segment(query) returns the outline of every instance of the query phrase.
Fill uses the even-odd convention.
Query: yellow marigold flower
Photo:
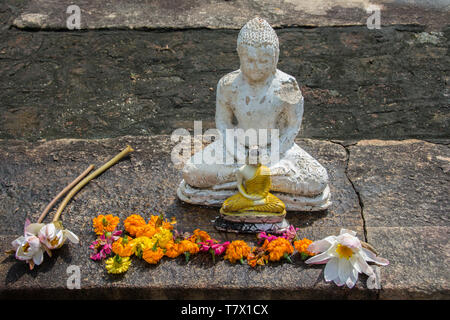
[[[198,229],[195,229],[193,235],[188,239],[193,242],[198,242],[198,241],[202,242],[206,242],[206,241],[211,239],[210,235],[206,232],[202,230]]]
[[[110,214],[108,215],[100,215],[95,218],[93,218],[93,226],[95,231],[97,235],[102,235],[106,232],[110,232],[114,231],[114,230],[119,223],[120,220],[119,217]]]
[[[112,244],[112,251],[116,254],[122,257],[127,257],[131,256],[134,252],[134,248],[135,244],[133,239],[132,238],[125,235],[124,237],[121,237],[116,241]]]
[[[151,264],[157,264],[161,259],[164,255],[164,251],[160,247],[156,247],[158,248],[152,249],[152,248],[144,250],[142,256],[145,261]]]
[[[234,263],[239,260],[242,264],[243,263],[243,259],[248,257],[247,256],[251,253],[251,248],[249,247],[245,241],[240,240],[237,240],[233,241],[229,244],[225,253],[224,259],[228,260],[232,263]]]
[[[119,255],[115,255],[115,256],[110,258],[106,260],[106,268],[108,273],[117,274],[119,274],[127,271],[131,263],[130,258],[128,257],[120,257]]]
[[[267,243],[267,245],[265,242],[266,247],[266,251],[269,252],[269,260],[272,261],[279,261],[282,257],[286,257],[286,258],[290,257],[288,255],[292,254],[294,250],[293,246],[290,243],[287,239],[283,238],[280,237]]]
[[[312,242],[312,241],[306,238],[304,238],[301,240],[295,241],[294,244],[296,250],[303,256],[314,256],[315,254],[307,250],[307,249]]]
[[[195,254],[199,252],[199,248],[197,244],[191,241],[187,240],[183,240],[179,243],[181,252],[192,254]]]
[[[141,237],[143,236],[151,238],[152,237],[156,234],[157,230],[155,227],[149,224],[147,224],[136,228],[136,237]]]
[[[125,229],[130,235],[135,236],[136,236],[136,233],[137,229],[147,224],[146,223],[146,222],[140,215],[134,214],[132,215],[131,215],[124,220],[124,225]]]
[[[152,249],[155,245],[156,241],[155,240],[148,237],[143,236],[134,239],[134,254],[139,257],[142,257],[142,253],[147,249]]]
[[[167,243],[173,239],[173,235],[171,231],[167,229],[161,228],[160,231],[153,236],[153,239],[156,240],[157,245],[162,248],[166,248]]]
[[[183,247],[179,244],[181,243],[176,243],[172,240],[171,240],[167,243],[166,248],[165,255],[170,258],[175,258],[179,256],[179,255],[184,252],[182,251]]]

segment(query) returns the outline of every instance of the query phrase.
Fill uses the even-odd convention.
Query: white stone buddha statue
[[[326,209],[330,204],[330,192],[327,171],[319,162],[297,145],[294,141],[300,129],[303,112],[303,97],[295,78],[277,69],[279,50],[278,38],[272,27],[262,18],[254,18],[241,29],[237,42],[237,50],[240,60],[240,69],[230,73],[221,78],[217,86],[216,109],[216,126],[223,139],[231,131],[240,129],[245,130],[278,129],[278,157],[270,158],[266,164],[270,169],[273,194],[285,203],[287,211],[317,211]],[[185,202],[204,205],[221,206],[223,201],[237,192],[236,172],[243,165],[237,161],[230,164],[221,158],[215,163],[203,161],[199,162],[203,154],[208,155],[215,154],[212,150],[223,147],[223,153],[216,157],[223,157],[227,154],[238,161],[238,156],[234,147],[230,148],[223,140],[213,142],[202,150],[200,155],[195,155],[183,166],[183,178],[177,192],[179,198]],[[272,138],[258,140],[258,148],[270,154],[274,148]],[[236,143],[241,145],[248,157],[249,143],[238,136]]]

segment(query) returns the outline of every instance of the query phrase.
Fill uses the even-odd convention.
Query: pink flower
[[[199,242],[200,247],[200,251],[203,252],[210,252],[213,258],[214,263],[215,261],[215,256],[218,256],[224,253],[230,243],[229,241],[223,243],[219,243],[217,240],[213,239],[209,239],[204,242]]]
[[[104,234],[100,236],[94,241],[92,243],[89,247],[89,248],[94,250],[94,253],[89,257],[93,260],[101,260],[106,258],[112,251],[112,243],[119,239],[119,238],[122,233],[122,231],[115,231],[117,230],[113,231],[114,232]]]
[[[211,250],[213,250],[215,255],[219,255],[223,254],[226,250],[228,246],[230,243],[231,242],[227,241],[223,243],[218,243],[211,245]]]
[[[208,252],[211,248],[214,243],[215,240],[211,239],[209,239],[204,242],[200,242],[198,243],[200,246],[199,250],[202,252]]]
[[[282,237],[290,241],[294,240],[295,239],[297,235],[297,231],[301,229],[300,228],[296,228],[292,225],[290,225],[290,227],[283,233],[281,237]]]
[[[273,235],[267,234],[265,233],[267,232],[261,232],[257,235],[258,241],[259,243],[264,242],[266,240],[268,240],[270,242],[278,238],[278,237]]]

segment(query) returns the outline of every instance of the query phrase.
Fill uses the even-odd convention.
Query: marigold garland
[[[185,255],[186,261],[189,261],[190,255],[198,253],[200,249],[199,248],[198,244],[188,239],[189,240],[182,240],[180,243],[180,249]]]
[[[266,250],[269,254],[269,260],[272,261],[278,261],[283,257],[287,259],[288,260],[290,260],[289,256],[293,253],[294,249],[293,247],[287,239],[280,237],[272,241],[268,242],[268,240],[265,240],[266,248]]]
[[[119,274],[127,271],[131,263],[130,258],[131,257],[121,257],[118,255],[115,256],[110,258],[106,260],[106,268],[109,274],[110,273],[115,274]]]
[[[294,241],[294,245],[295,249],[299,252],[303,260],[309,257],[310,256],[314,256],[315,254],[307,250],[312,241],[306,238],[304,238],[301,240]]]
[[[269,259],[269,255],[265,254],[265,250],[261,250],[260,248],[253,248],[251,253],[247,256],[247,263],[252,267],[257,267],[255,266],[260,265],[262,266],[268,263]]]
[[[126,231],[132,236],[136,236],[136,233],[141,226],[147,225],[145,221],[141,216],[136,214],[132,214],[124,220],[124,224],[125,230]]]
[[[195,243],[201,242],[205,242],[211,239],[210,235],[206,232],[204,231],[199,229],[195,229],[192,236],[188,239],[191,241]]]
[[[173,235],[171,231],[167,229],[163,228],[161,228],[159,232],[155,234],[152,238],[157,241],[158,246],[164,249],[165,249],[169,241],[173,240]]]
[[[142,257],[142,254],[146,249],[153,248],[155,244],[155,241],[148,237],[142,236],[143,237],[139,237],[135,238],[134,243],[135,241],[134,252],[133,252],[136,256],[141,257]]]
[[[161,259],[164,255],[164,253],[163,249],[159,248],[153,248],[144,250],[142,257],[145,261],[151,264],[157,264]]]
[[[156,264],[165,256],[169,258],[176,258],[184,253],[186,261],[189,261],[190,257],[201,252],[207,252],[211,254],[214,262],[216,256],[223,255],[223,259],[233,263],[239,262],[243,264],[245,259],[250,267],[262,266],[271,261],[278,261],[284,258],[291,262],[290,257],[294,251],[294,247],[301,254],[302,258],[314,255],[306,249],[313,242],[305,238],[298,240],[296,236],[297,229],[292,226],[286,233],[281,236],[268,235],[261,232],[256,238],[264,241],[262,245],[252,248],[243,240],[237,240],[230,242],[221,242],[212,238],[205,230],[195,229],[192,234],[182,234],[173,228],[177,221],[173,218],[170,222],[161,215],[152,215],[147,224],[143,217],[137,214],[133,214],[124,219],[124,228],[127,233],[122,235],[122,231],[115,229],[121,220],[111,215],[100,215],[93,219],[94,232],[101,237],[95,241],[97,246],[91,245],[91,249],[102,250],[97,260],[105,259],[110,253],[116,254],[106,260],[106,269],[108,273],[117,274],[127,271],[131,263],[130,256],[135,255],[150,264]],[[100,244],[104,247],[97,248]]]
[[[239,261],[242,263],[244,258],[246,259],[249,254],[251,253],[251,249],[247,244],[245,241],[239,240],[235,240],[230,243],[225,253],[224,259],[228,260],[232,263],[236,263],[234,262]]]
[[[166,246],[166,250],[165,255],[170,258],[175,258],[179,256],[179,255],[183,253],[182,249],[184,248],[179,244],[181,243],[177,243],[172,240],[173,241],[169,241]]]
[[[134,254],[134,250],[135,244],[134,239],[126,235],[123,237],[121,237],[112,244],[112,251],[116,254],[122,257],[129,257]]]
[[[94,230],[97,235],[102,235],[107,232],[113,232],[119,223],[120,220],[119,217],[114,216],[110,214],[106,215],[100,215],[97,217],[93,219],[93,224]]]
[[[141,237],[143,236],[151,238],[152,237],[156,234],[158,230],[152,225],[148,224],[137,227],[135,228],[136,237]]]

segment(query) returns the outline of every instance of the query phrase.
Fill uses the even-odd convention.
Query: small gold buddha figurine
[[[245,165],[238,169],[236,175],[237,184],[239,193],[232,196],[225,200],[220,210],[220,212],[223,218],[230,221],[251,222],[256,223],[266,221],[277,222],[283,220],[286,214],[285,205],[281,200],[269,192],[271,187],[271,173],[269,168],[261,163],[261,158],[258,150],[258,146],[254,146],[250,148],[248,157]],[[249,159],[253,158],[257,163],[251,164]]]

